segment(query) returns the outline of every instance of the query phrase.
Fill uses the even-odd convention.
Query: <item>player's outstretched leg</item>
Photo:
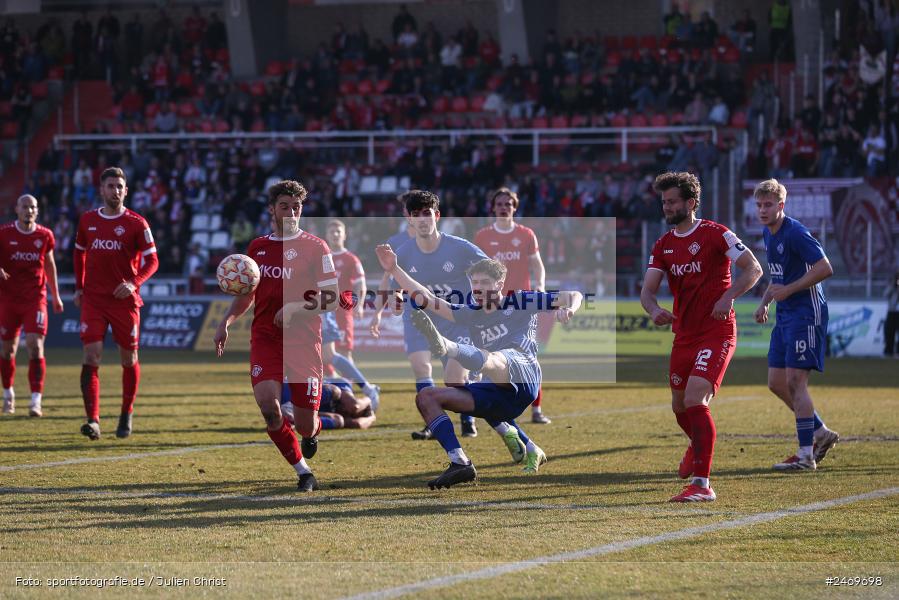
[[[441,358],[447,355],[447,341],[440,333],[430,318],[424,310],[419,309],[412,311],[411,320],[414,327],[424,336],[428,343],[432,355],[437,358]]]
[[[476,480],[477,473],[475,467],[462,449],[456,436],[451,421],[443,409],[444,404],[452,410],[472,410],[473,404],[469,391],[456,388],[439,388],[430,387],[419,392],[416,397],[416,405],[423,418],[428,422],[428,428],[446,452],[450,462],[449,467],[438,477],[428,482],[428,488],[438,489]],[[460,408],[465,402],[469,404],[464,408]]]
[[[492,427],[503,440],[512,457],[513,463],[518,464],[525,460],[527,452],[525,443],[519,435],[518,430],[506,422],[487,419],[488,424]]]

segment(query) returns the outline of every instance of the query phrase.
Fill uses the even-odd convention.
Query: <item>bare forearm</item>
[[[754,265],[743,270],[737,278],[733,281],[731,286],[724,295],[723,298],[730,300],[735,300],[751,289],[758,281],[762,274],[761,268],[756,262]]]
[[[240,296],[235,298],[230,307],[223,320],[228,327],[241,316],[247,312],[254,302],[254,295],[248,295],[246,296]]]
[[[55,262],[51,260],[45,264],[45,270],[51,295],[55,298],[59,298],[58,279]]]
[[[831,265],[826,259],[824,259],[814,264],[811,269],[807,272],[799,279],[786,286],[791,295],[810,288],[814,286],[818,283],[832,276],[833,272]]]
[[[640,300],[642,306],[646,312],[651,315],[657,310],[661,308],[657,301],[656,293],[650,291],[644,288],[641,292]]]

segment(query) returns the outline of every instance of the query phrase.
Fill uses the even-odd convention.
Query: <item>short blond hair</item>
[[[762,181],[755,188],[753,194],[754,198],[759,198],[763,196],[773,196],[780,202],[785,202],[787,194],[785,186],[780,183],[775,179],[771,179]]]

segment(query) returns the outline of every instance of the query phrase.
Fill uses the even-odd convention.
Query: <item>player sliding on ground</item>
[[[372,399],[365,395],[359,396],[354,395],[352,384],[344,379],[337,379],[323,384],[319,415],[323,430],[334,429],[368,429],[374,424],[376,417]],[[292,423],[294,418],[290,387],[286,382],[282,388],[281,411],[285,418]]]
[[[527,455],[526,473],[535,473],[546,460],[546,454],[517,427],[514,420],[533,403],[541,386],[542,372],[537,359],[536,324],[538,311],[554,311],[557,319],[565,324],[580,307],[583,297],[579,291],[550,293],[521,291],[505,296],[501,294],[507,269],[501,263],[491,259],[480,260],[467,269],[472,291],[465,304],[452,304],[436,297],[397,265],[397,257],[388,244],[375,248],[382,268],[393,276],[397,283],[411,294],[410,309],[416,305],[446,320],[469,328],[470,337],[479,346],[455,342],[442,336],[424,310],[412,311],[412,323],[426,338],[433,356],[455,358],[464,368],[482,373],[484,381],[446,388],[426,387],[416,395],[416,405],[425,423],[449,456],[450,464],[444,473],[427,484],[433,489],[473,481],[477,471],[461,447],[445,410],[483,418],[505,439],[516,437],[524,442]]]
[[[736,235],[723,225],[695,217],[700,203],[701,186],[697,176],[685,172],[658,175],[653,187],[662,197],[662,207],[667,223],[675,227],[657,240],[650,257],[641,293],[641,304],[657,326],[671,325],[675,336],[670,360],[669,379],[672,395],[672,406],[677,422],[691,440],[677,472],[683,480],[693,475],[692,482],[669,501],[676,502],[714,501],[716,496],[709,482],[716,432],[709,405],[720,385],[734,352],[737,336],[733,301],[752,288],[761,276],[762,271],[753,253],[744,246]],[[674,299],[673,313],[659,306],[656,296],[664,274]],[[742,270],[741,274],[731,284],[731,260]]]

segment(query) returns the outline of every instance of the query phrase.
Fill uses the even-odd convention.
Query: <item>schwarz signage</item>
[[[146,300],[141,310],[141,327],[140,344],[141,348],[162,348],[192,350],[204,321],[210,302],[206,300],[188,301],[152,300]],[[80,310],[70,300],[61,315],[51,314],[47,341],[49,345],[60,347],[81,347],[80,332]],[[109,330],[105,342],[107,346],[114,347],[114,342]]]

